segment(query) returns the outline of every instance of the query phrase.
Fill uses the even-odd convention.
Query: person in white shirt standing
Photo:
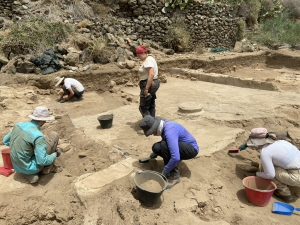
[[[55,80],[56,82],[55,87],[56,87],[60,86],[62,89],[59,94],[60,94],[60,96],[58,100],[59,102],[63,102],[73,100],[75,99],[78,100],[82,99],[83,94],[85,90],[82,84],[77,80],[72,78],[56,77]]]
[[[144,46],[140,45],[142,46],[137,47],[136,50],[136,54],[138,58],[142,61],[142,64],[139,69],[139,77],[140,97],[140,101],[139,110],[143,117],[147,115],[152,115],[150,116],[155,117],[155,113],[156,113],[155,107],[156,93],[159,88],[160,84],[160,82],[158,78],[158,68],[157,63],[154,57],[153,56],[148,54],[149,50]]]
[[[260,158],[263,170],[263,172],[258,172],[255,174],[259,177],[266,179],[273,179],[277,185],[277,189],[274,194],[286,202],[292,202],[297,200],[300,189],[300,152],[298,148],[292,144],[287,141],[283,140],[279,140],[263,148],[261,152]],[[292,193],[292,189],[297,193]]]

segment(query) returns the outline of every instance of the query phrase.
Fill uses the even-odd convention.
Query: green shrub
[[[0,39],[0,47],[3,52],[7,55],[11,53],[17,54],[26,54],[30,53],[34,54],[36,53],[40,53],[47,49],[52,47],[56,44],[61,42],[67,38],[69,33],[73,31],[71,28],[60,22],[50,22],[40,19],[35,18],[27,21],[22,21],[13,25],[9,33],[1,38]]]
[[[298,44],[300,44],[300,24],[295,22],[289,18],[289,14],[285,12],[282,13],[274,18],[268,19],[266,20],[262,23],[260,31],[255,34],[252,38],[254,40],[267,46],[271,47],[275,47],[282,44],[287,43],[285,44],[290,44],[292,47]]]
[[[176,22],[169,26],[167,32],[164,45],[168,48],[172,48],[175,52],[182,52],[188,50],[190,46],[191,39],[191,35],[187,29],[186,30],[186,25],[182,22]]]

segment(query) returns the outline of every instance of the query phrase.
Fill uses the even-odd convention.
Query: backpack
[[[253,128],[251,131],[251,132],[249,136],[251,138],[267,138],[268,134],[268,130],[265,128]]]

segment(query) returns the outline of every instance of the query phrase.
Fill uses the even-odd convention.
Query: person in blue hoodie
[[[51,132],[47,135],[44,135],[41,130],[41,128],[46,122],[54,120],[54,116],[50,115],[48,108],[40,106],[35,108],[33,112],[29,117],[31,121],[19,123],[16,124],[11,132],[4,136],[3,143],[11,148],[11,159],[15,172],[21,174],[29,183],[33,184],[38,182],[40,172],[45,174],[51,172],[54,167],[53,165],[56,159],[60,155],[57,151],[58,138],[58,134],[55,132]]]
[[[148,115],[143,118],[139,126],[143,129],[145,136],[153,135],[162,137],[161,141],[153,144],[152,149],[152,153],[149,158],[155,158],[158,156],[162,157],[164,162],[164,167],[162,173],[168,180],[170,186],[174,185],[180,181],[180,174],[178,168],[178,166],[181,160],[187,160],[196,157],[199,152],[199,147],[195,138],[181,125],[175,122],[164,120]]]

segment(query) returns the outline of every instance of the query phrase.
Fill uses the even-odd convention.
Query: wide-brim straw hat
[[[56,77],[55,80],[57,83],[56,82],[55,87],[57,87],[61,84],[64,79],[64,77]]]

